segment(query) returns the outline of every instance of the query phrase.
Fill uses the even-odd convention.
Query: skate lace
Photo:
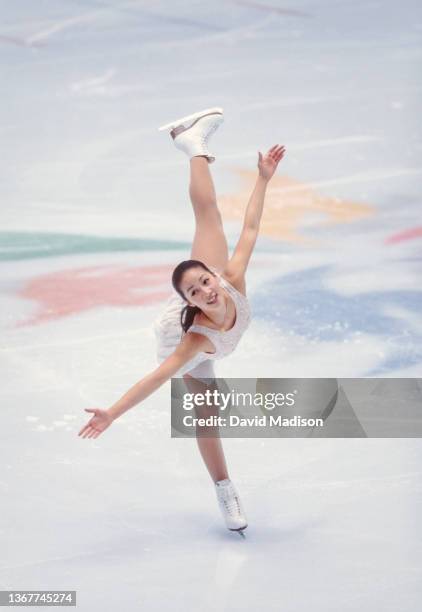
[[[231,516],[235,516],[241,514],[240,504],[237,496],[229,492],[224,491],[221,496],[221,500],[227,512]]]
[[[218,126],[217,124],[213,124],[210,128],[209,132],[206,135],[202,134],[201,137],[201,144],[203,145],[207,145],[208,143],[208,139],[213,132],[215,132]]]

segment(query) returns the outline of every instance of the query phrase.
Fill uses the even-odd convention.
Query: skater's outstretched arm
[[[284,156],[285,150],[284,146],[275,145],[264,155],[259,151],[258,164],[259,174],[253,191],[249,200],[245,214],[244,222],[241,235],[232,256],[224,270],[224,274],[234,280],[241,282],[244,278],[245,273],[259,233],[259,228],[262,215],[265,196],[267,186],[276,171],[278,164]]]
[[[208,339],[201,334],[190,332],[185,335],[173,353],[162,362],[158,368],[148,374],[128,390],[122,398],[106,410],[95,408],[84,410],[95,414],[86,425],[79,431],[78,435],[83,437],[96,438],[106,429],[112,424],[112,422],[128,410],[144,400],[171,378],[174,374],[194,357],[198,352],[205,351]]]

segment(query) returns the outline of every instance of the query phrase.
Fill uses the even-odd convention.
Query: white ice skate
[[[159,128],[159,130],[171,129],[170,133],[174,141],[175,146],[187,154],[189,158],[197,156],[205,156],[210,164],[215,161],[215,157],[210,152],[208,148],[208,141],[211,135],[223,121],[223,109],[219,107],[213,107],[178,119]]]
[[[229,530],[236,531],[243,535],[242,531],[248,526],[246,517],[243,510],[239,496],[233,484],[228,478],[217,482],[215,486],[218,500],[226,525]]]

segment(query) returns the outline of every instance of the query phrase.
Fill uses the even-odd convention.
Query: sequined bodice
[[[210,354],[206,353],[207,358],[218,359],[228,355],[233,352],[250,322],[251,318],[249,303],[246,297],[236,289],[225,279],[216,272],[220,285],[227,291],[234,302],[236,311],[236,319],[232,328],[224,331],[213,329],[203,325],[194,324],[189,328],[188,332],[194,332],[206,335],[215,347],[215,353]]]
[[[251,319],[250,307],[247,298],[236,289],[213,268],[210,269],[216,276],[221,286],[228,292],[234,303],[236,311],[236,321],[230,330],[222,331],[210,328],[206,326],[193,324],[186,333],[193,332],[199,333],[209,338],[215,349],[215,353],[199,352],[175,374],[176,377],[192,370],[204,361],[210,364],[210,360],[220,359],[232,353],[238,344]],[[162,363],[168,356],[172,354],[182,339],[184,333],[181,327],[180,314],[186,303],[175,291],[168,301],[164,312],[155,322],[155,332],[157,340],[157,357],[158,363]]]

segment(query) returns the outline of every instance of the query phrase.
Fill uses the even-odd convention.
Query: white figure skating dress
[[[215,377],[213,361],[225,357],[233,352],[252,319],[248,299],[236,289],[214,269],[210,267],[216,276],[221,287],[227,291],[234,302],[236,310],[236,319],[232,328],[224,332],[201,325],[193,324],[186,333],[193,332],[203,334],[209,338],[215,348],[215,353],[200,352],[177,372],[173,377],[181,377],[186,373],[195,378],[204,382],[208,382]],[[181,310],[186,306],[186,302],[175,292],[168,301],[163,315],[154,323],[157,345],[157,354],[158,362],[162,363],[175,349],[180,342],[184,333],[180,323]]]

